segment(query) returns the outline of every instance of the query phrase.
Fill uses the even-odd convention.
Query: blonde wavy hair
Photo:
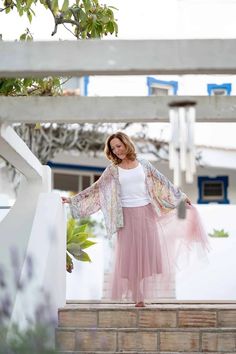
[[[117,138],[125,145],[126,151],[126,157],[131,160],[133,161],[137,158],[136,157],[135,147],[132,141],[127,134],[126,134],[122,132],[118,132],[109,136],[106,141],[105,146],[104,152],[107,158],[112,161],[115,165],[119,164],[122,160],[117,157],[112,151],[110,143],[112,139]]]

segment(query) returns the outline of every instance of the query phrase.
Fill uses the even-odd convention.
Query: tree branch
[[[46,3],[53,16],[55,25],[54,28],[53,32],[51,34],[52,36],[56,34],[58,25],[63,24],[66,29],[71,32],[75,37],[76,35],[66,27],[65,26],[65,24],[71,24],[77,27],[78,29],[80,26],[79,20],[78,22],[76,18],[77,17],[75,11],[71,8],[67,9],[71,11],[74,18],[74,20],[70,19],[65,19],[63,13],[58,14],[60,15],[55,15],[52,8],[51,2],[50,0],[46,0]]]
[[[10,7],[14,7],[15,6],[16,8],[16,4],[13,2],[12,2],[4,8],[0,8],[0,12],[2,12],[9,8]]]
[[[78,21],[69,19],[64,19],[63,15],[59,15],[61,16],[54,16],[55,26],[53,31],[51,35],[52,35],[52,36],[56,34],[58,25],[63,24],[63,25],[67,24],[71,24],[77,26],[75,27],[79,27],[80,25]],[[71,30],[71,32],[75,37],[75,35]]]
[[[76,37],[76,35],[67,27],[66,26],[63,22],[63,24],[64,28],[68,31],[74,36]]]

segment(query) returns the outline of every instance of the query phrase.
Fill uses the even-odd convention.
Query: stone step
[[[56,346],[60,354],[72,354],[127,353],[157,353],[161,354],[194,353],[236,353],[236,304],[215,304],[174,303],[150,304],[144,308],[135,308],[133,304],[95,303],[70,303],[58,311],[59,322],[56,331]]]
[[[56,332],[56,346],[59,351],[77,351],[83,353],[87,351],[100,351],[107,352],[144,351],[148,352],[157,351],[169,352],[167,351],[186,352],[196,351],[203,352],[236,352],[236,328],[218,329],[166,329],[148,329],[142,330],[121,328],[119,329],[92,329],[58,328]]]
[[[162,305],[155,305],[137,309],[133,305],[127,306],[128,305],[119,306],[115,305],[103,306],[90,306],[68,305],[58,311],[58,327],[97,328],[171,328],[205,327],[212,328],[219,328],[236,327],[236,305],[172,305],[164,304]]]

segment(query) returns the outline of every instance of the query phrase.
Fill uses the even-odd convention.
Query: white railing
[[[11,323],[16,322],[20,325],[25,325],[27,318],[33,320],[37,305],[36,300],[40,300],[40,296],[32,295],[41,289],[46,291],[53,305],[50,316],[55,318],[57,314],[57,308],[65,304],[66,284],[65,286],[66,272],[65,268],[66,264],[65,258],[66,240],[66,222],[64,210],[59,195],[51,193],[51,171],[49,167],[42,165],[11,127],[3,123],[0,127],[0,147],[1,155],[18,169],[22,174],[21,182],[16,201],[10,210],[0,223],[0,264],[3,266],[6,273],[7,287],[12,304],[11,309]],[[16,279],[10,275],[14,274],[12,267],[12,250],[16,251],[18,281],[26,279],[26,263],[30,257],[33,263],[34,276],[27,286],[24,292],[15,286]],[[1,293],[0,296],[5,294]]]

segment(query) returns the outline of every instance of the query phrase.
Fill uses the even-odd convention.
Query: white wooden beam
[[[26,123],[44,122],[71,123],[118,122],[167,122],[169,119],[169,103],[189,100],[196,102],[196,120],[199,122],[236,122],[236,97],[232,96],[190,96],[128,97],[30,97],[2,97],[0,99],[0,122],[15,123],[13,122]]]
[[[0,41],[0,51],[1,55],[0,66],[0,77],[22,77],[56,75],[63,76],[106,75],[121,75],[172,74],[236,74],[236,39],[196,39],[192,40],[104,40],[70,41],[30,42],[8,42]]]

